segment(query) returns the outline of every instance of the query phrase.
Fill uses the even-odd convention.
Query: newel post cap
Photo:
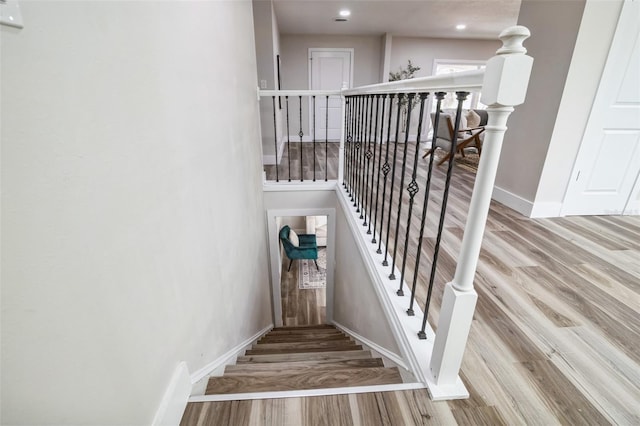
[[[516,106],[524,102],[533,63],[533,58],[526,55],[526,49],[522,44],[524,40],[530,36],[530,32],[525,26],[514,26],[506,29],[499,35],[504,45],[496,51],[496,55],[487,62],[482,91],[482,102],[487,105]]]

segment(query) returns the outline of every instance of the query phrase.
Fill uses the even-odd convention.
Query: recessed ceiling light
[[[351,12],[349,10],[343,9],[344,10],[340,10],[339,15],[342,17],[347,17],[351,15]]]
[[[457,30],[462,30],[466,29],[466,25],[464,24],[459,24],[455,26]]]

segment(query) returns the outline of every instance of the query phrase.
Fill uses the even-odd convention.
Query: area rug
[[[326,266],[327,262],[326,257],[326,249],[323,248],[318,250],[318,257],[317,261],[319,269],[317,269],[313,260],[308,260],[306,259],[300,260],[299,271],[299,277],[298,281],[299,289],[311,289],[326,288]]]
[[[455,157],[455,166],[473,173],[477,173],[478,166],[479,162],[479,157],[476,151],[472,152],[465,152],[465,157],[462,157],[459,153]],[[447,155],[443,150],[438,149],[436,153],[434,160],[436,163]],[[444,162],[442,166],[447,165]]]

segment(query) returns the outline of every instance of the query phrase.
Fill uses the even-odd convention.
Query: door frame
[[[312,90],[312,52],[348,52],[350,57],[350,72],[348,84],[349,88],[353,87],[354,65],[354,58],[355,48],[324,48],[312,47],[308,49],[308,86],[309,90]],[[313,142],[313,135],[315,124],[313,121],[313,107],[312,98],[309,96],[308,103],[309,140]]]
[[[307,209],[267,209],[267,221],[269,252],[269,262],[271,273],[273,320],[275,327],[282,327],[281,277],[282,263],[279,236],[279,229],[277,229],[276,218],[286,216],[327,216],[327,243],[326,248],[327,254],[326,312],[326,323],[330,324],[333,320],[333,305],[335,262],[335,244],[336,208],[311,208]]]

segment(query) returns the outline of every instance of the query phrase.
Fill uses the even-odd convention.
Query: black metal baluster
[[[371,179],[368,200],[369,198],[369,217],[367,234],[372,234],[371,227],[373,219],[373,194],[374,184],[373,184],[375,169],[375,149],[377,141],[377,129],[378,125],[379,105],[379,95],[372,95],[372,99],[376,98],[375,99],[375,122],[373,126],[373,142],[372,140],[373,149],[370,150],[371,156]],[[372,105],[372,112],[373,110],[373,103]],[[371,139],[371,133],[370,136]]]
[[[352,142],[351,165],[351,174],[352,178],[351,181],[351,185],[352,189],[350,193],[351,201],[354,201],[355,195],[355,188],[356,178],[355,167],[355,163],[357,152],[356,148],[357,136],[357,129],[358,107],[358,99],[356,95],[352,97],[353,108],[352,125]]]
[[[317,181],[316,180],[316,99],[315,95],[311,98],[313,98],[313,182]]]
[[[377,243],[375,234],[377,226],[378,207],[379,193],[380,175],[381,175],[383,134],[384,130],[385,104],[386,106],[386,95],[381,95],[382,101],[382,110],[380,116],[380,138],[378,152],[378,169],[376,185],[375,209],[374,214],[374,229],[372,241],[373,245]],[[382,239],[382,225],[380,228],[380,239]],[[386,180],[386,174],[385,177]]]
[[[356,192],[356,212],[359,213],[361,212],[360,208],[361,204],[361,192],[362,170],[363,169],[362,165],[364,156],[363,155],[363,129],[364,123],[363,121],[366,114],[365,111],[365,106],[364,97],[360,95],[359,100],[359,107],[358,130],[358,148],[357,169]]]
[[[393,102],[394,94],[390,94],[388,103],[389,107],[387,129],[387,135],[385,153],[385,162],[382,167],[383,175],[383,189],[382,200],[380,225],[380,239],[376,253],[378,254],[382,254],[381,246],[382,244],[384,225],[384,209],[386,196],[387,178],[388,174],[392,167],[389,164],[389,151],[390,139],[392,114]],[[385,264],[383,261],[383,265]],[[388,236],[388,229],[387,234]]]
[[[367,114],[368,98],[365,94],[362,99],[363,105],[361,121],[360,138],[361,143],[360,170],[360,175],[358,193],[359,208],[360,216],[360,220],[364,219],[364,189],[365,167],[365,149],[364,145],[366,136],[366,124]]]
[[[291,164],[290,143],[289,118],[289,107],[288,96],[285,96],[286,108],[286,116],[287,138],[287,151],[288,161],[288,181],[291,182]]]
[[[410,197],[409,200],[404,248],[403,259],[401,267],[400,287],[397,294],[403,293],[402,289],[403,287],[406,264],[411,221],[413,204],[415,195],[419,192],[419,187],[416,181],[420,143],[423,119],[425,100],[429,93],[420,93],[420,110],[414,159],[413,168],[411,179],[412,179],[407,188]],[[411,100],[410,98],[407,120],[407,134],[408,136],[410,122],[411,110]],[[409,315],[413,315],[413,314],[408,311]]]
[[[329,180],[328,179],[328,111],[329,97],[327,94],[326,99],[325,124],[325,181]]]
[[[388,216],[386,237],[385,244],[386,247],[384,259],[382,263],[383,266],[388,266],[388,262],[387,259],[389,250],[388,246],[390,233],[390,228],[392,204],[393,198],[396,163],[400,120],[401,112],[401,108],[400,106],[402,98],[405,94],[398,94],[396,118],[396,124],[393,156],[392,173],[390,183],[390,195]],[[392,279],[396,279],[392,272],[389,278]],[[391,107],[390,110],[391,113]]]
[[[345,131],[345,145],[343,154],[344,156],[343,165],[344,163],[343,178],[343,186],[348,192],[349,170],[349,161],[350,137],[350,107],[351,109],[350,97],[346,96],[345,99],[345,110],[344,115],[345,125],[344,123]]]
[[[407,311],[408,315],[414,315],[413,306],[416,291],[419,267],[420,266],[421,252],[428,208],[431,180],[433,168],[434,157],[432,154],[429,159],[423,204],[419,238],[418,242],[412,287],[409,307]],[[435,96],[437,100],[435,117],[434,118],[434,123],[438,123],[440,117],[441,103],[447,94],[444,92],[436,92]],[[435,147],[437,136],[437,126],[434,126],[432,138],[431,146]],[[423,339],[427,336],[422,332],[424,336],[423,338],[419,332],[419,337]]]
[[[357,109],[356,137],[355,149],[356,147],[355,170],[355,184],[354,205],[356,208],[356,212],[359,213],[360,212],[359,207],[359,169],[361,141],[361,126],[362,104],[362,100],[361,96],[357,96],[358,104]]]
[[[454,136],[458,134],[460,123],[460,119],[462,112],[462,106],[470,92],[456,92],[456,97],[458,101],[456,114],[452,141],[450,149],[450,155],[444,189],[442,203],[441,211],[433,258],[428,290],[426,305],[421,329],[418,335],[421,339],[426,339],[426,335],[425,331],[428,315],[429,306],[433,288],[439,251],[444,225],[449,190],[454,161],[454,156],[457,146],[457,138]],[[437,121],[433,126],[437,126]]]
[[[372,153],[371,148],[371,136],[373,117],[373,95],[368,95],[369,103],[369,115],[367,135],[367,139],[366,164],[365,174],[364,197],[365,201],[364,210],[364,221],[363,226],[368,226],[369,222],[369,235],[370,233],[370,222],[371,200],[369,196],[369,172],[371,164]],[[369,219],[367,222],[367,207],[369,211]]]
[[[277,134],[276,117],[275,96],[272,96],[273,115],[274,125],[274,136],[275,158],[275,164],[276,178],[276,182],[279,182],[278,167],[279,167],[278,160],[278,145]]]
[[[303,172],[303,136],[304,134],[302,128],[302,96],[299,96],[299,124],[300,128],[298,133],[300,140],[300,181],[302,182],[304,181]]]
[[[350,107],[349,108],[349,116],[348,120],[349,124],[348,128],[350,129],[348,138],[349,144],[349,156],[348,167],[349,171],[348,176],[348,181],[349,195],[352,201],[353,199],[353,163],[354,141],[354,133],[355,111],[355,98],[352,96],[348,98]]]
[[[413,92],[407,95],[407,111],[405,138],[403,149],[403,156],[400,180],[398,208],[395,231],[395,239],[392,260],[391,273],[389,277],[391,279],[395,279],[395,275],[394,273],[397,250],[399,239],[400,223],[402,207],[402,189],[404,186],[404,182],[406,167],[406,163],[408,139],[408,134],[410,122],[412,103],[413,98],[416,96]],[[400,287],[396,293],[400,296],[404,295],[402,288],[402,282],[400,282]]]

